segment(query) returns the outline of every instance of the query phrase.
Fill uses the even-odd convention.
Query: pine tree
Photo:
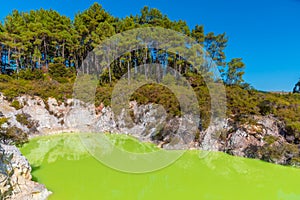
[[[300,93],[300,79],[295,85],[293,89],[293,93]]]
[[[191,35],[199,44],[203,45],[204,39],[205,41],[204,27],[201,25],[202,26],[196,25],[194,29],[192,30]]]
[[[225,83],[228,85],[239,85],[244,82],[243,78],[245,65],[242,61],[242,58],[233,58],[227,65],[228,68],[226,73],[225,74]]]

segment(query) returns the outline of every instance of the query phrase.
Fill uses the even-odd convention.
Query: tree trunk
[[[11,48],[9,46],[8,49],[8,54],[7,57],[9,67],[10,65],[10,60],[11,60],[10,56],[11,52]]]
[[[112,78],[111,74],[111,70],[110,65],[108,65],[109,75],[109,81],[111,87]]]
[[[0,74],[2,74],[2,67],[3,63],[2,60],[3,62],[2,57],[2,53],[3,49],[0,47],[1,48],[0,51]]]
[[[44,39],[44,59],[46,68],[48,69],[47,56],[47,48],[46,39]]]
[[[128,75],[128,86],[130,83],[130,64],[131,58],[131,54],[129,54],[129,59],[127,63],[127,69],[128,73],[127,71]]]
[[[174,67],[173,68],[175,73],[174,77],[175,75],[175,80],[177,77],[177,69],[176,56],[178,55],[174,54]]]
[[[21,57],[20,50],[18,50],[18,58],[16,60],[16,66],[17,68],[16,69],[18,74],[20,67],[20,61]]]
[[[147,53],[148,53],[147,45],[145,49],[146,53],[145,51],[146,56],[145,54],[144,65],[144,71],[146,79],[147,81],[147,67],[146,66],[147,62],[146,64],[148,55]]]
[[[41,57],[39,57],[38,60],[38,67],[36,67],[40,69],[41,67],[40,68],[41,64]]]
[[[65,42],[63,40],[62,49],[62,54],[63,62],[65,62]]]
[[[75,66],[76,72],[79,66],[77,65],[79,65],[78,58],[76,55],[74,56],[75,58],[74,64],[75,62]]]

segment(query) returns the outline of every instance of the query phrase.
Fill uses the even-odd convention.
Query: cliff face
[[[17,99],[20,105],[16,110],[1,94],[0,99],[0,110],[1,118],[7,118],[6,122],[2,124],[2,128],[12,127],[16,127],[29,134],[29,136],[50,134],[56,132],[66,132],[89,131],[107,132],[132,135],[138,138],[142,141],[150,141],[165,149],[190,149],[192,148],[215,151],[222,151],[233,155],[261,159],[266,161],[280,164],[299,165],[299,150],[298,146],[291,143],[295,140],[285,132],[285,124],[274,117],[268,116],[249,116],[247,121],[237,121],[233,117],[212,122],[211,126],[205,130],[201,130],[201,125],[199,121],[195,120],[193,116],[188,114],[178,117],[169,118],[162,107],[154,104],[139,105],[135,102],[131,102],[129,106],[129,117],[123,109],[117,116],[110,107],[103,107],[97,110],[92,106],[86,105],[71,99],[62,104],[58,104],[57,100],[50,98],[46,103],[39,97],[22,96]],[[21,155],[16,147],[1,144],[0,181],[0,189],[2,197],[11,195],[11,199],[46,199],[50,192],[42,185],[31,181],[31,168],[25,157]]]
[[[15,126],[32,136],[42,134],[50,134],[54,132],[64,132],[91,131],[130,134],[137,137],[142,141],[163,142],[165,148],[189,148],[194,139],[195,135],[199,133],[197,120],[194,120],[192,115],[185,115],[182,117],[175,117],[171,119],[167,119],[167,114],[161,106],[151,104],[138,106],[135,102],[131,102],[130,109],[131,117],[123,111],[116,116],[110,107],[103,107],[100,112],[96,113],[94,106],[84,105],[79,105],[75,100],[71,99],[62,104],[58,104],[55,99],[49,98],[47,102],[38,97],[22,96],[17,99],[21,106],[17,111],[3,96],[0,99],[0,111],[3,117],[8,118],[7,123],[2,124],[5,127]],[[25,120],[17,119],[20,115],[24,116]],[[171,140],[174,143],[170,144]]]
[[[289,143],[284,123],[275,118],[270,116],[266,117],[260,116],[252,116],[251,122],[242,123],[238,123],[230,119],[229,119],[227,123],[227,127],[221,136],[218,140],[218,147],[219,151],[223,151],[233,155],[252,158],[255,158],[279,164],[288,165],[299,165],[296,158],[299,153],[298,146],[293,144]]]
[[[31,180],[31,167],[26,159],[15,146],[0,144],[0,199],[33,200],[41,200],[46,199],[51,193],[46,189],[44,185],[35,182]]]
[[[123,110],[116,116],[110,107],[103,107],[96,113],[96,109],[92,106],[85,105],[77,102],[72,99],[67,100],[61,105],[54,99],[50,97],[46,103],[39,97],[24,96],[17,98],[22,108],[17,110],[13,107],[1,95],[0,102],[0,112],[9,120],[2,126],[15,126],[32,135],[39,134],[50,134],[54,132],[74,132],[83,130],[88,131],[108,132],[133,135],[143,141],[149,141],[155,143],[163,148],[170,149],[178,149],[197,148],[206,150],[223,151],[234,155],[246,157],[256,158],[281,164],[287,164],[298,165],[297,159],[294,159],[299,153],[298,147],[289,143],[292,138],[286,134],[283,123],[275,118],[270,116],[251,116],[246,122],[237,121],[232,118],[224,119],[213,122],[209,128],[205,130],[201,130],[201,126],[199,121],[195,120],[193,116],[188,114],[178,117],[169,118],[164,110],[161,106],[153,104],[139,105],[135,102],[131,102],[129,106],[129,115]],[[16,115],[24,115],[27,119],[27,124],[17,119]]]

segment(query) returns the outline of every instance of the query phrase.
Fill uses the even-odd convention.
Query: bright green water
[[[65,135],[46,136],[33,139],[21,149],[34,168],[33,174],[34,179],[46,185],[53,193],[49,200],[91,200],[95,199],[100,200],[112,200],[116,199],[129,200],[143,199],[160,200],[182,200],[207,199],[211,200],[224,199],[232,200],[259,199],[265,200],[282,199],[287,199],[296,200],[300,199],[300,190],[299,186],[300,178],[300,169],[285,167],[267,163],[261,161],[229,156],[223,153],[211,153],[203,159],[198,158],[199,151],[188,151],[178,160],[173,164],[159,171],[143,174],[130,174],[116,171],[105,166],[90,156],[80,142],[78,135],[64,134]],[[117,135],[109,137],[119,146],[129,151],[147,152],[155,150],[155,146],[148,144],[142,144],[126,136]]]

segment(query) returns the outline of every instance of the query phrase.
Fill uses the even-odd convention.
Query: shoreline
[[[77,129],[65,129],[63,130],[57,130],[39,132],[38,134],[29,134],[28,137],[29,140],[37,137],[48,136],[63,134],[67,133],[71,134],[75,134],[81,132]]]

